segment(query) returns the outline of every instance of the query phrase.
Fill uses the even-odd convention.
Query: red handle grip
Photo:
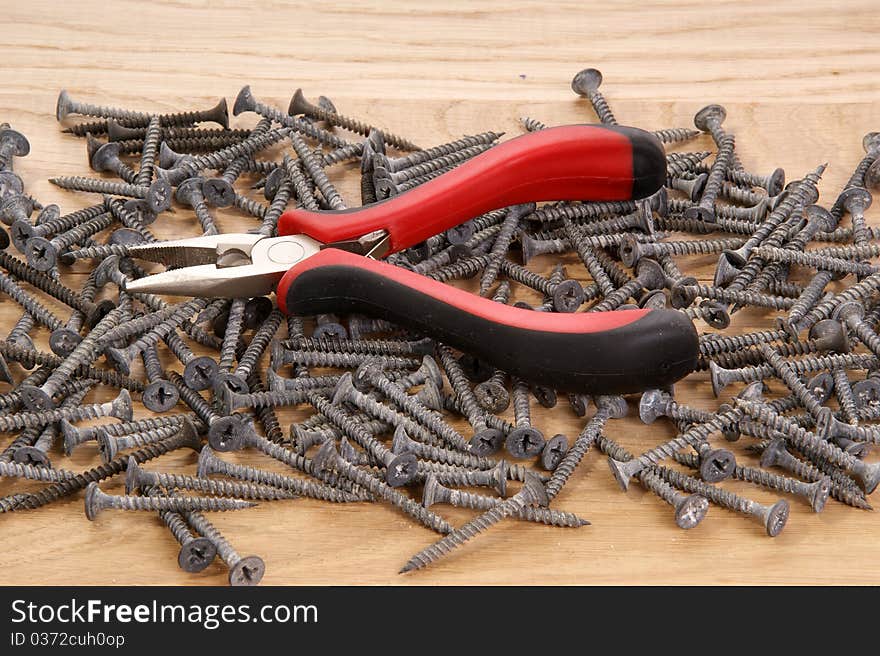
[[[393,321],[473,354],[503,370],[530,381],[559,389],[595,394],[629,393],[667,386],[693,370],[697,361],[698,343],[695,327],[684,313],[671,310],[633,310],[602,313],[561,314],[537,312],[499,304],[400,268],[336,249],[326,249],[289,269],[277,288],[278,305],[285,313],[302,314],[361,312]]]
[[[390,234],[392,252],[407,248],[492,209],[530,202],[554,200],[582,200],[603,201],[639,199],[651,195],[666,182],[665,150],[659,140],[650,133],[634,128],[611,126],[572,125],[546,129],[509,140],[479,155],[448,172],[403,194],[365,207],[338,211],[315,212],[299,209],[286,211],[279,219],[278,235],[305,234],[326,244],[358,237],[382,228]]]

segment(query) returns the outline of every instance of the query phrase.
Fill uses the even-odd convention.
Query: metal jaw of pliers
[[[326,245],[305,235],[293,235],[274,237],[243,233],[230,233],[143,244],[130,247],[127,252],[133,258],[165,264],[169,270],[129,282],[126,286],[127,291],[187,296],[240,298],[267,295],[274,291],[278,282],[291,267],[316,254],[323,248],[332,247],[370,257],[380,257],[387,248],[387,233],[379,230],[359,238]]]

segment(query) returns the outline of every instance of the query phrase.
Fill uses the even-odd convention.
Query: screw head
[[[40,237],[35,237],[30,239],[26,242],[25,253],[28,264],[39,271],[46,272],[52,269],[57,263],[58,252],[55,246],[47,239]]]
[[[707,323],[712,327],[718,329],[723,329],[728,327],[730,323],[730,317],[724,305],[718,302],[709,300],[701,302],[700,307],[704,312],[704,316]]]
[[[0,171],[0,198],[4,198],[17,195],[23,193],[23,183],[20,177],[11,171]]]
[[[571,84],[571,89],[578,95],[584,97],[597,90],[600,86],[603,80],[602,73],[598,70],[594,68],[587,68],[578,72],[573,78]]]
[[[229,584],[232,586],[251,586],[259,584],[265,573],[265,564],[263,560],[257,556],[246,556],[239,561],[229,570]]]
[[[706,223],[715,223],[716,219],[714,209],[696,205],[686,209],[683,213],[683,217],[688,220],[699,221]]]
[[[817,513],[822,512],[825,506],[831,491],[832,483],[830,477],[825,477],[811,484],[812,492],[810,496],[810,502],[812,510]]]
[[[563,281],[557,285],[552,294],[553,307],[557,312],[568,313],[574,313],[583,303],[585,298],[582,286],[577,280],[570,279]]]
[[[669,297],[666,291],[659,289],[647,292],[639,299],[638,307],[644,309],[651,309],[658,310],[667,308]]]
[[[716,104],[710,104],[699,110],[694,117],[694,125],[700,130],[704,132],[710,131],[711,126],[715,123],[720,125],[726,118],[726,110],[723,106]]]
[[[125,375],[130,375],[131,371],[130,367],[131,363],[131,359],[127,350],[114,347],[107,347],[104,351],[105,357],[112,365],[116,370]]]
[[[787,500],[778,500],[768,511],[764,519],[764,523],[767,534],[771,537],[775,537],[779,535],[785,526],[789,516],[790,508]]]
[[[640,257],[640,244],[632,234],[625,233],[622,238],[619,247],[619,256],[624,265],[631,268],[635,266]]]
[[[175,192],[174,197],[180,203],[192,207],[202,196],[203,179],[197,175],[186,179],[179,183]]]
[[[85,314],[85,323],[87,327],[92,328],[96,325],[117,306],[109,299],[105,299],[99,302]]]
[[[550,440],[547,440],[541,453],[541,463],[543,468],[548,471],[554,471],[565,456],[569,448],[569,444],[565,435],[559,434],[553,436]]]
[[[550,500],[543,484],[538,477],[532,472],[526,472],[523,486],[518,493],[524,496],[527,500],[529,504],[545,508],[549,506]]]
[[[214,560],[217,552],[216,545],[208,539],[204,537],[197,537],[182,545],[178,557],[178,563],[180,568],[189,573],[197,573],[202,571],[208,567]]]
[[[847,301],[837,306],[832,313],[832,318],[844,321],[850,319],[861,320],[864,316],[864,307],[857,301]]]
[[[112,170],[113,163],[119,161],[120,149],[120,145],[115,142],[109,142],[101,145],[92,155],[90,159],[90,167],[94,170],[100,172]]]
[[[850,349],[847,332],[843,325],[838,321],[834,319],[825,319],[818,322],[812,326],[809,332],[810,339],[819,343],[821,350],[837,353],[847,353]]]
[[[474,225],[470,222],[466,222],[448,229],[444,233],[449,244],[454,245],[464,245],[474,234]]]
[[[170,411],[179,401],[179,391],[169,380],[159,379],[147,385],[142,393],[142,401],[145,407],[152,412],[161,413]]]
[[[240,91],[236,97],[233,108],[233,116],[237,116],[242,113],[248,111],[253,111],[255,107],[255,100],[252,94],[250,86],[246,84]]]
[[[776,438],[771,440],[761,455],[760,464],[761,468],[769,468],[776,465],[780,462],[780,457],[787,451],[783,438]]]
[[[864,466],[863,470],[856,476],[862,485],[864,491],[868,494],[872,494],[880,482],[880,463],[874,463],[870,464],[862,463]]]
[[[333,440],[326,440],[320,447],[312,460],[313,467],[318,471],[325,471],[333,468],[339,458],[339,454]]]
[[[880,159],[873,161],[873,163],[866,172],[864,177],[865,183],[868,188],[876,190],[880,188]]]
[[[214,450],[223,452],[240,450],[245,444],[249,436],[253,434],[254,430],[252,425],[242,417],[232,415],[220,418],[211,423],[208,434],[208,443]]]
[[[861,408],[877,404],[880,400],[880,382],[873,378],[869,378],[852,384],[852,389],[856,400],[857,406]]]
[[[640,283],[648,290],[656,290],[664,288],[666,284],[666,276],[660,264],[655,260],[648,258],[641,258],[636,267],[636,276]]]
[[[728,479],[733,475],[736,465],[736,460],[734,454],[726,449],[715,449],[708,452],[705,456],[701,458],[700,467],[700,473],[703,480],[709,483],[715,483]]]
[[[687,276],[679,279],[675,282],[671,288],[670,300],[673,308],[680,309],[689,307],[693,302],[695,298],[694,294],[684,288],[694,286],[698,284],[697,278]]]
[[[19,252],[26,253],[27,242],[35,236],[34,226],[28,222],[20,220],[15,220],[10,227],[11,239],[12,243]],[[5,249],[8,244],[4,246],[0,243],[0,250]],[[0,242],[4,238],[0,236]],[[0,230],[4,235],[5,232]]]
[[[183,437],[183,445],[187,446],[197,452],[199,452],[202,448],[202,439],[193,421],[186,417],[178,434]]]
[[[313,106],[305,97],[300,87],[293,94],[288,107],[288,114],[292,116],[303,115],[309,112]]]
[[[316,339],[338,339],[342,340],[347,339],[348,335],[347,330],[343,325],[337,322],[327,322],[316,326],[312,332],[312,337]]]
[[[244,311],[243,325],[245,329],[257,329],[266,321],[273,310],[274,306],[271,300],[264,296],[250,298],[246,303]]]
[[[67,357],[76,347],[82,340],[82,336],[76,331],[66,327],[62,327],[55,330],[50,334],[49,341],[50,348],[53,353],[62,357]]]
[[[552,388],[541,385],[532,385],[530,389],[533,395],[540,405],[546,408],[552,408],[556,406],[558,401],[558,397],[556,391]]]
[[[171,207],[172,195],[172,189],[170,183],[164,179],[156,179],[149,187],[146,199],[147,205],[149,210],[156,214],[163,212]]]
[[[66,90],[62,89],[59,94],[56,104],[56,118],[59,123],[70,113],[72,103]]]
[[[145,242],[144,236],[141,233],[134,229],[122,227],[124,228],[118,228],[113,231],[106,241],[106,244],[111,245],[119,245],[128,246],[141,244]]]
[[[214,453],[210,446],[204,446],[199,453],[197,464],[197,476],[200,478],[204,478],[217,471],[216,464],[218,464],[220,460]]]
[[[444,501],[446,488],[442,486],[434,473],[429,473],[426,478],[423,489],[422,500],[422,506],[428,508],[435,504]]]
[[[102,497],[106,496],[99,488],[97,482],[91,482],[87,487],[84,501],[85,513],[88,520],[94,521],[103,508]]]
[[[123,388],[112,402],[113,417],[114,416],[125,421],[131,421],[133,417],[133,408],[131,396],[128,390]]]
[[[666,397],[663,392],[657,389],[653,389],[644,392],[641,397],[639,404],[639,416],[642,422],[646,424],[652,424],[658,417],[663,416],[666,406]]]
[[[837,222],[829,211],[822,206],[811,204],[805,208],[806,216],[809,222],[817,224],[819,232],[829,232],[835,229]]]
[[[852,186],[844,190],[838,197],[836,203],[845,208],[850,212],[857,211],[863,212],[871,206],[872,202],[872,194],[862,187]]]
[[[478,456],[487,456],[498,452],[504,442],[504,435],[500,430],[488,428],[474,434],[469,441],[471,453]]]
[[[863,148],[866,153],[876,149],[880,148],[880,132],[868,132],[863,138],[862,142]]]
[[[28,410],[35,412],[50,410],[55,409],[55,404],[50,395],[40,388],[32,385],[22,385],[20,388],[22,402]]]
[[[686,530],[696,527],[704,518],[709,508],[709,502],[704,496],[693,494],[686,497],[675,507],[675,521],[677,526]]]
[[[220,208],[228,207],[232,205],[234,201],[235,193],[231,185],[224,178],[212,178],[205,181],[203,187],[203,192],[205,200],[209,205]]]
[[[394,457],[386,466],[386,471],[385,478],[388,485],[395,488],[407,485],[415,478],[418,472],[418,459],[415,454],[409,453],[404,453]]]
[[[531,426],[517,428],[511,431],[508,435],[505,441],[505,445],[506,449],[513,457],[522,459],[536,456],[542,451],[545,445],[545,439],[541,431]]]

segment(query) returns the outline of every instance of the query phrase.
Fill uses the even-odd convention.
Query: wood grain
[[[745,167],[762,173],[783,165],[792,180],[824,161],[831,163],[821,186],[825,202],[833,198],[861,156],[861,135],[878,127],[876,108],[880,51],[876,36],[880,27],[874,2],[719,2],[613,2],[586,8],[582,2],[426,3],[241,3],[231,2],[1,3],[6,28],[0,59],[0,117],[29,136],[33,152],[14,164],[29,192],[68,211],[87,205],[94,198],[56,190],[46,179],[58,174],[88,174],[83,143],[60,132],[53,115],[56,92],[65,86],[74,98],[153,111],[209,106],[219,95],[232,99],[242,85],[250,82],[256,96],[285,107],[293,89],[330,96],[341,110],[395,130],[424,145],[491,128],[519,134],[517,118],[526,114],[551,124],[594,120],[589,108],[567,88],[572,75],[583,66],[598,66],[605,75],[604,91],[620,120],[650,129],[690,125],[694,111],[709,101],[725,103]],[[427,571],[403,578],[395,573],[410,555],[437,538],[389,507],[377,504],[336,506],[305,500],[265,504],[255,509],[211,517],[242,554],[259,553],[267,562],[266,584],[679,583],[879,583],[880,569],[874,553],[880,530],[876,516],[833,503],[819,516],[793,497],[790,524],[778,539],[767,538],[758,524],[714,506],[701,526],[687,533],[675,528],[670,508],[637,487],[621,494],[601,457],[591,452],[555,504],[592,520],[592,526],[570,531],[507,521]],[[92,524],[84,518],[81,496],[41,509],[2,517],[0,563],[6,584],[220,584],[226,571],[219,563],[200,575],[187,575],[176,567],[176,545],[155,516],[107,512]],[[648,428],[633,417],[610,423],[607,433],[637,453],[671,436],[672,427],[660,422]],[[584,423],[563,407],[535,410],[535,422],[548,433],[575,436]],[[707,410],[717,407],[704,374],[695,374],[676,387],[681,400]],[[180,209],[154,226],[160,238],[197,233],[192,212]],[[98,462],[88,445],[69,458],[53,453],[54,465],[80,471]],[[194,472],[194,455],[176,452],[147,467]],[[356,171],[351,166],[333,173],[348,202],[356,203]],[[735,315],[734,331],[767,326],[771,315],[750,311]],[[682,258],[682,268],[708,280],[715,258]],[[0,303],[0,334],[5,334],[21,313],[17,305],[5,298]],[[226,210],[217,213],[222,230],[244,230],[254,224]],[[777,498],[759,488],[724,484],[764,503]],[[0,494],[38,488],[40,484],[2,480]],[[442,508],[443,515],[460,525],[471,513]],[[234,458],[272,468],[266,458],[243,453]],[[64,276],[76,285],[87,268],[79,264]],[[581,278],[584,269],[568,256],[569,273]],[[685,148],[711,147],[705,136]],[[302,416],[303,412],[282,412],[285,423]],[[546,272],[552,260],[544,258],[533,265]],[[104,399],[113,394],[101,388],[89,398]],[[253,125],[253,116],[241,116],[236,125]],[[41,329],[35,339],[45,348],[47,333]],[[102,486],[119,492],[118,480]]]

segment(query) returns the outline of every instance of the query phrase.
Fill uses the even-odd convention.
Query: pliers
[[[695,368],[699,349],[696,330],[685,313],[662,309],[641,309],[594,313],[541,313],[499,304],[376,259],[412,246],[490,210],[535,201],[562,200],[618,201],[645,198],[658,190],[666,180],[665,153],[660,141],[643,130],[616,126],[571,125],[545,129],[504,142],[440,176],[403,194],[360,208],[332,211],[288,210],[279,219],[276,238],[249,234],[223,234],[130,246],[129,255],[177,268],[129,282],[127,291],[210,297],[250,297],[276,292],[278,307],[287,314],[304,314],[361,312],[419,331],[480,358],[502,370],[543,386],[589,394],[621,394],[668,386]]]

